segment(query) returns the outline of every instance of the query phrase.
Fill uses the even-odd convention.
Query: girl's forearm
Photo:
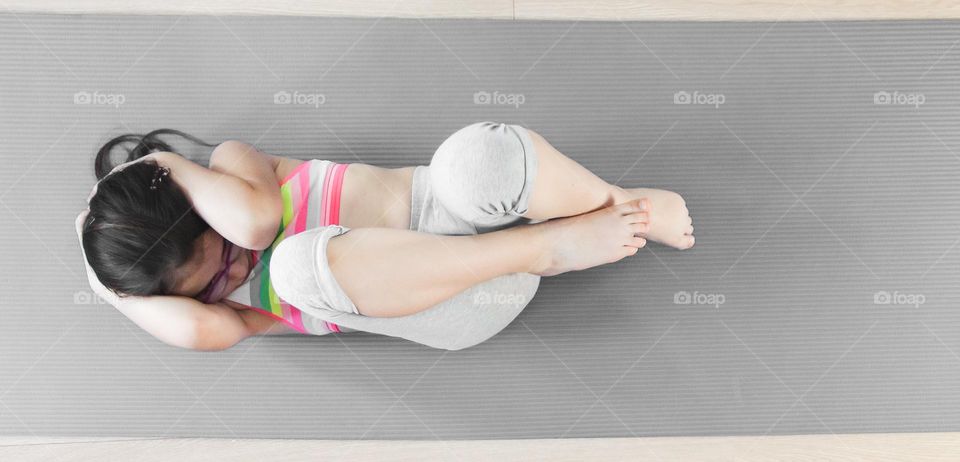
[[[243,321],[247,327],[248,335],[274,335],[298,333],[298,332],[273,318],[257,310],[229,300],[224,299],[219,302],[234,310]]]
[[[259,312],[255,309],[237,310],[237,312],[247,327],[249,335],[272,335],[297,334],[298,332],[273,318]]]
[[[206,168],[174,153],[157,153],[157,160],[161,165],[169,168],[171,179],[182,187],[197,213],[219,233],[231,242],[246,248],[261,250],[269,246],[276,234],[282,212],[282,205],[278,187],[275,193],[259,190],[246,180],[236,176]],[[271,159],[263,158],[264,170],[270,169],[272,164]],[[273,171],[269,170],[272,177]]]

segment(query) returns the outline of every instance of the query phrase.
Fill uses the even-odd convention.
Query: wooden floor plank
[[[960,18],[960,2],[952,1],[926,0],[911,1],[907,0],[746,0],[699,1],[695,0],[638,0],[634,1],[612,0],[515,0],[516,19],[538,19],[561,20],[577,19],[592,20],[677,20],[716,21],[762,21],[904,19]]]
[[[160,2],[149,0],[4,0],[1,5],[18,12],[69,13],[184,14],[335,16],[377,17],[466,18],[569,20],[674,20],[761,21],[960,18],[960,2],[939,0],[716,0],[712,1],[682,0],[330,0],[317,1],[277,0],[267,2],[262,0],[168,0]]]
[[[513,19],[513,0],[333,0],[311,1],[285,0],[166,0],[162,1],[148,0],[3,0],[0,4],[0,12],[5,6],[14,12],[114,14],[155,14],[170,15],[193,14],[238,15],[281,15],[312,16],[407,17],[433,18],[438,17]]]
[[[896,461],[956,461],[960,455],[960,433],[920,433],[914,434],[827,435],[747,437],[608,438],[549,440],[441,441],[339,441],[283,440],[180,439],[113,441],[0,447],[0,460],[33,461],[57,460],[61,462],[98,460],[208,462],[212,460],[249,461],[281,461],[312,460],[361,462],[368,461],[399,461],[456,460],[464,462],[498,460],[552,461],[619,460],[705,461],[710,460],[765,461],[813,461],[817,460],[889,462]]]

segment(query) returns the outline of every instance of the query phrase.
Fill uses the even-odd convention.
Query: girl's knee
[[[529,134],[521,126],[491,122],[480,122],[463,127],[445,140],[436,151],[430,164],[432,186],[438,198],[445,206],[465,219],[482,221],[484,217],[498,217],[506,214],[521,215],[525,212],[530,193],[532,179],[536,171],[536,157]]]
[[[271,251],[267,274],[274,291],[281,300],[307,312],[320,312],[334,315],[342,313],[360,314],[354,304],[335,280],[326,255],[326,248],[331,238],[347,232],[350,228],[334,225],[310,229],[285,238]]]

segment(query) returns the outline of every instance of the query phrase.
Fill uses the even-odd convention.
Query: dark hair
[[[89,213],[82,227],[82,245],[89,264],[102,284],[120,295],[169,295],[175,282],[175,270],[187,262],[194,250],[194,241],[210,227],[195,211],[182,188],[168,178],[156,183],[156,190],[150,187],[159,171],[159,165],[150,159],[134,163],[116,172],[108,174],[116,164],[112,164],[111,153],[117,148],[125,149],[126,157],[121,163],[135,160],[154,152],[174,150],[158,135],[176,135],[197,144],[209,147],[215,146],[191,135],[173,129],[158,129],[144,135],[126,134],[112,139],[101,147],[95,159],[95,174],[99,181],[95,195],[89,201]]]

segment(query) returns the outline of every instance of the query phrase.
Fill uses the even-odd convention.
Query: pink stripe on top
[[[321,221],[320,226],[339,225],[339,213],[343,179],[346,170],[349,164],[331,164],[327,171],[324,179],[321,209]],[[334,332],[341,332],[338,325],[327,321],[323,321],[327,328]]]
[[[327,223],[322,225],[339,225],[340,199],[344,174],[349,164],[334,164],[328,172],[332,173],[330,183],[324,191],[325,207],[328,213],[325,215],[327,218]],[[326,201],[327,197],[330,201]]]
[[[343,178],[349,164],[332,164],[328,169],[324,180],[323,195],[323,202],[321,208],[321,226],[339,225],[340,198],[341,198]],[[324,323],[332,332],[341,332],[339,326],[330,322],[324,321]]]
[[[298,174],[303,170],[310,167],[311,161],[305,161],[300,164],[291,171],[287,175],[279,184],[282,185],[286,183],[294,176]]]

